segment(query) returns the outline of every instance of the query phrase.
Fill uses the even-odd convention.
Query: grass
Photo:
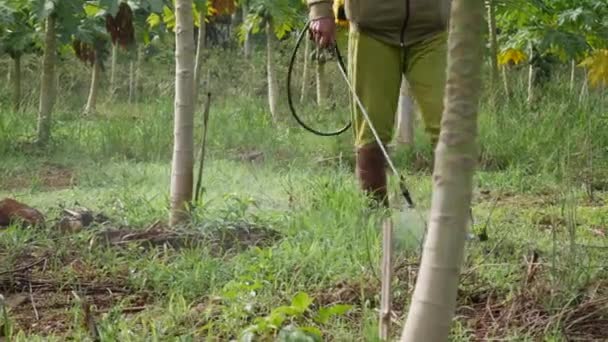
[[[191,225],[173,232],[163,225],[167,219],[172,131],[171,69],[153,63],[167,63],[167,58],[149,61],[149,70],[165,70],[144,80],[147,100],[129,106],[122,98],[102,103],[96,116],[82,117],[78,84],[86,83],[76,70],[62,69],[64,101],[57,102],[53,143],[47,150],[35,150],[27,144],[35,127],[35,85],[31,85],[22,115],[3,108],[0,117],[0,198],[10,196],[44,211],[50,224],[46,229],[24,229],[14,226],[0,232],[0,288],[8,308],[0,322],[2,334],[17,341],[84,339],[92,334],[85,322],[93,320],[101,340],[229,340],[251,330],[268,337],[293,327],[319,329],[327,341],[376,340],[379,297],[378,266],[381,255],[378,216],[362,211],[365,203],[355,183],[349,133],[337,138],[319,138],[302,131],[287,117],[275,126],[269,119],[264,98],[263,70],[235,60],[228,69],[220,67],[230,51],[211,54],[207,66],[215,72],[209,88],[213,94],[203,200],[198,204]],[[580,104],[559,78],[545,87],[540,104],[530,109],[523,104],[523,82],[514,71],[515,98],[493,105],[484,97],[480,113],[480,171],[475,175],[474,232],[487,228],[489,241],[468,244],[452,341],[499,339],[556,341],[608,338],[608,279],[605,261],[608,250],[608,195],[606,191],[608,131],[605,97],[594,93]],[[418,126],[415,146],[396,148],[396,163],[407,172],[410,189],[425,214],[431,198],[430,149],[422,128]],[[394,287],[395,335],[399,333],[415,281],[418,253],[406,222],[398,227],[400,247]],[[109,219],[76,232],[65,232],[52,225],[63,215],[62,208],[85,207]],[[123,232],[114,240],[107,238],[110,230]],[[202,128],[196,119],[197,142]],[[83,308],[91,304],[91,314]]]

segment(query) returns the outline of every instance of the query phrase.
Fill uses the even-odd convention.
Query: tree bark
[[[250,58],[252,52],[251,35],[250,31],[248,30],[245,36],[243,48],[243,52],[246,59]],[[244,22],[249,12],[249,5],[248,0],[245,0],[242,5]]]
[[[100,79],[101,75],[101,62],[97,56],[96,56],[94,64],[92,68],[92,73],[91,80],[90,89],[86,106],[84,112],[86,114],[93,114],[96,110],[97,97],[99,86]]]
[[[135,94],[135,63],[133,59],[131,59],[129,63],[129,88],[128,103],[131,104],[133,103]]]
[[[409,93],[409,86],[404,76],[401,84],[397,115],[397,134],[396,139],[397,143],[409,145],[413,145],[414,141],[414,130],[415,116],[413,99],[411,97]]]
[[[137,51],[135,71],[134,99],[135,102],[138,102],[140,97],[143,92],[142,75],[143,71],[142,70],[144,60],[145,50],[141,44]]]
[[[277,116],[279,93],[278,84],[275,72],[274,53],[274,44],[275,38],[273,24],[271,19],[269,19],[266,24],[267,46],[267,71],[268,93],[269,106],[273,121],[277,121]]]
[[[570,83],[570,87],[569,87],[571,92],[574,91],[575,75],[575,73],[576,63],[574,59],[571,62],[571,66]]]
[[[481,90],[481,66],[483,58],[482,45],[483,3],[478,0],[454,0],[452,4],[448,45],[448,59],[445,109],[440,136],[436,150],[429,230],[425,242],[420,269],[401,341],[447,341],[456,305],[460,269],[463,259],[466,231],[472,194],[473,177],[477,158],[477,120],[478,102]]]
[[[498,81],[498,63],[497,59],[498,51],[498,47],[496,31],[496,20],[495,7],[494,0],[488,0],[488,25],[490,41],[490,48],[491,70],[491,83],[492,89],[495,89],[496,85]]]
[[[11,78],[13,89],[13,109],[15,113],[19,112],[20,108],[21,100],[21,55],[16,55],[13,59],[12,78]]]
[[[534,81],[535,73],[534,66],[530,64],[529,68],[528,79],[528,87],[527,91],[528,95],[527,98],[527,102],[528,106],[533,104],[535,100],[534,87]]]
[[[193,185],[193,157],[194,95],[194,38],[192,0],[176,0],[175,14],[176,18],[176,25],[175,29],[176,41],[175,57],[176,61],[175,100],[174,143],[171,179],[171,201],[170,226],[176,226],[187,220],[189,203],[192,199]]]
[[[303,65],[302,78],[301,92],[300,97],[300,102],[304,102],[306,98],[308,89],[308,71],[309,67],[310,49],[310,41],[309,39],[305,39],[305,44]]]
[[[206,28],[205,15],[205,11],[200,11],[199,14],[199,23],[198,21],[199,28],[197,40],[196,55],[195,69],[194,73],[195,80],[194,87],[195,99],[197,99],[198,94],[198,90],[200,86],[200,82],[202,66],[203,62],[203,53],[205,46]]]
[[[37,128],[37,144],[42,145],[47,145],[51,135],[51,116],[56,94],[54,89],[55,73],[56,45],[55,18],[52,14],[47,17],[46,22],[42,68],[41,84]]]
[[[116,78],[117,59],[118,49],[117,44],[112,44],[111,64],[110,77],[110,86],[109,84],[111,98],[112,96],[113,98],[117,91]]]
[[[511,97],[511,92],[508,80],[507,73],[507,66],[505,65],[503,65],[501,69],[502,69],[502,73],[503,83],[505,94],[506,97],[509,98]]]

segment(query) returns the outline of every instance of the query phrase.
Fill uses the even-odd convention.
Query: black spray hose
[[[352,122],[347,123],[342,129],[331,132],[321,132],[307,125],[298,115],[295,109],[291,91],[291,82],[292,74],[298,50],[304,38],[308,32],[310,24],[308,20],[298,38],[292,54],[288,69],[287,78],[287,94],[288,104],[293,117],[303,128],[312,133],[321,136],[336,136],[342,134],[351,127]],[[337,44],[335,44],[335,52],[340,67],[345,71],[343,60],[338,48]]]

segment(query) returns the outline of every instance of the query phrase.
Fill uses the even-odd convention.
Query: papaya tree
[[[79,18],[78,14],[82,11],[82,3],[77,0],[31,0],[32,12],[35,13],[37,24],[44,27],[43,54],[41,72],[40,93],[36,139],[36,144],[40,146],[46,145],[51,138],[52,114],[56,96],[54,83],[55,81],[55,67],[58,43],[63,44],[69,44],[72,35],[76,30],[79,24]]]
[[[566,18],[572,18],[570,11],[575,10],[575,13],[582,13],[576,9],[579,3],[564,0],[548,1],[539,0],[525,1],[518,0],[508,1],[502,1],[496,3],[497,19],[497,24],[501,31],[502,45],[506,51],[518,50],[526,55],[529,70],[528,75],[528,102],[533,103],[536,98],[535,87],[548,80],[553,65],[578,59],[590,48],[581,25],[574,25]]]
[[[441,132],[436,150],[429,229],[425,242],[420,268],[404,328],[402,334],[401,341],[427,341],[431,342],[448,340],[456,303],[460,269],[463,260],[467,221],[472,196],[473,178],[477,156],[477,117],[478,105],[481,89],[481,67],[483,56],[482,44],[483,20],[483,3],[478,0],[453,0],[452,4],[448,45],[447,78],[445,100],[446,106],[441,124]]]
[[[171,200],[170,223],[173,227],[187,220],[188,205],[192,199],[193,181],[194,144],[193,139],[194,113],[194,24],[193,7],[192,0],[175,0],[175,39],[176,43],[175,54],[176,65],[175,74],[174,142],[171,179]]]
[[[302,16],[299,14],[303,12],[304,6],[300,0],[250,0],[249,5],[249,12],[245,18],[239,34],[241,41],[249,31],[252,34],[257,34],[263,29],[266,36],[266,61],[268,102],[271,115],[274,121],[278,120],[278,106],[280,95],[277,77],[275,55],[278,39],[282,39],[289,32],[298,24],[302,22]]]
[[[5,53],[12,59],[11,78],[13,109],[15,112],[19,111],[21,102],[21,60],[23,55],[37,51],[37,36],[35,30],[35,18],[27,2],[14,0],[8,1],[0,5],[0,11],[4,12],[0,17],[0,52]]]
[[[198,88],[200,85],[200,80],[202,71],[203,57],[205,46],[206,27],[209,20],[207,19],[220,13],[224,14],[234,12],[234,7],[233,2],[228,2],[224,0],[194,0],[192,3],[192,10],[193,27],[198,27],[198,34],[197,38],[195,62],[194,79],[195,86],[194,90],[195,98],[198,93]],[[176,16],[174,7],[167,4],[162,6],[162,10],[157,12],[151,13],[147,19],[150,29],[158,28],[161,25],[170,31],[175,32],[176,24]]]

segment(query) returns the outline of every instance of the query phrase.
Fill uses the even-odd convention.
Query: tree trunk
[[[13,88],[13,109],[15,113],[19,112],[21,100],[21,55],[18,55],[13,58],[13,65],[12,74],[13,74],[11,79]]]
[[[504,88],[505,94],[506,97],[509,98],[511,97],[511,92],[508,80],[507,73],[507,66],[505,65],[503,65],[501,69],[502,69],[502,75]]]
[[[533,104],[535,100],[534,87],[534,81],[535,73],[534,66],[530,64],[529,68],[528,81],[528,87],[527,91],[528,91],[527,102],[528,106]]]
[[[450,31],[448,41],[448,59],[445,109],[439,141],[436,150],[431,209],[429,227],[416,284],[401,341],[447,341],[456,305],[460,269],[463,258],[466,232],[472,195],[472,186],[477,157],[477,120],[478,102],[481,90],[481,66],[483,58],[482,45],[483,3],[477,0],[454,0],[452,3]]]
[[[575,75],[575,73],[576,63],[574,59],[571,62],[571,66],[570,83],[570,87],[569,87],[571,92],[574,91]]]
[[[328,82],[326,72],[326,62],[323,60],[319,60],[316,64],[316,88],[317,106],[321,107],[325,106],[328,95]]]
[[[131,59],[129,63],[129,89],[128,102],[129,104],[133,103],[135,94],[135,63],[133,59]]]
[[[248,30],[245,36],[243,48],[243,52],[246,59],[250,58],[252,52],[251,35],[250,31]],[[249,5],[248,0],[245,0],[242,4],[242,6],[244,21],[249,12]]]
[[[586,69],[584,69],[584,79],[582,84],[580,93],[579,98],[579,103],[582,103],[586,98],[588,94],[588,74]]]
[[[176,0],[175,14],[176,18],[175,34],[176,44],[175,57],[176,61],[174,137],[174,143],[171,178],[171,202],[170,225],[175,226],[185,221],[188,216],[188,205],[192,199],[193,183],[193,152],[194,144],[193,137],[194,115],[194,38],[192,0]]]
[[[197,40],[196,57],[194,76],[195,77],[194,86],[194,95],[197,100],[198,91],[200,84],[201,73],[203,61],[203,53],[205,46],[206,26],[205,17],[205,11],[200,11],[199,16],[199,28]]]
[[[113,98],[117,91],[116,80],[117,57],[118,49],[117,44],[112,44],[111,64],[110,77],[110,86],[109,84],[111,98],[112,96]]]
[[[310,49],[310,41],[309,39],[305,39],[305,48],[303,64],[302,78],[302,82],[300,98],[300,102],[304,102],[305,101],[308,89],[308,71],[309,67]]]
[[[403,77],[400,92],[397,114],[397,132],[396,141],[401,144],[413,145],[414,141],[414,127],[415,117],[413,100],[409,94],[409,86],[405,77]]]
[[[40,145],[46,145],[51,135],[51,116],[56,94],[54,89],[55,73],[56,45],[55,22],[54,14],[47,17],[46,22],[44,45],[44,50],[42,66],[41,86],[39,103],[39,107],[37,129],[37,143]]]
[[[492,89],[495,89],[496,85],[498,81],[498,63],[497,59],[498,51],[498,47],[496,29],[496,20],[495,7],[494,0],[488,0],[488,25],[490,41],[490,47],[491,69],[491,83]]]
[[[96,56],[94,64],[92,70],[90,89],[86,106],[84,112],[86,114],[92,114],[95,112],[100,79],[101,75],[101,61]]]
[[[145,52],[143,45],[140,45],[137,51],[135,71],[135,75],[134,96],[134,102],[138,102],[140,97],[143,92],[142,75],[143,71],[142,70]]]
[[[278,82],[275,74],[274,51],[274,42],[275,38],[272,20],[268,20],[266,25],[267,45],[267,71],[268,93],[268,97],[270,110],[273,120],[276,121],[277,117],[277,111],[279,95]]]

